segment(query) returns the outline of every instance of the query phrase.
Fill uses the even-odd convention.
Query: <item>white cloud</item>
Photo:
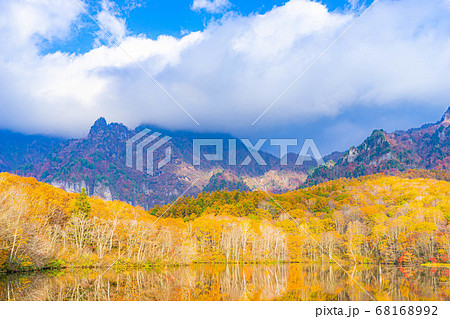
[[[355,9],[353,8],[357,8],[360,3],[360,0],[348,0],[348,2],[351,7],[351,8]]]
[[[338,29],[350,21],[351,17],[339,14],[329,14],[326,8],[322,5],[318,3],[312,3],[308,1],[292,1],[287,3],[283,6],[275,9],[263,15],[257,15],[247,21],[245,31],[238,34],[233,38],[232,47],[236,52],[255,59],[269,61],[274,59],[279,60],[281,56],[292,54],[292,50],[297,43],[302,42],[306,43],[308,37],[314,37],[324,31]]]
[[[218,13],[222,12],[231,5],[229,1],[227,0],[194,0],[194,1],[191,7],[194,11],[204,10],[210,13]]]
[[[151,73],[201,124],[201,129],[236,133],[251,129],[250,124],[307,68],[310,63],[326,49],[357,16],[357,12],[329,12],[322,4],[305,0],[293,0],[264,14],[245,16],[229,13],[218,22],[212,22],[201,32],[189,33],[178,39],[164,34],[155,40],[130,34],[123,19],[113,7],[104,5],[97,17],[120,42],[122,48]],[[56,0],[37,1],[27,0],[11,1],[0,3],[0,62],[0,127],[30,132],[49,132],[70,135],[83,135],[98,116],[105,116],[110,121],[119,121],[131,126],[147,122],[178,129],[195,128],[191,119],[118,47],[109,43],[98,46],[83,54],[56,53],[43,55],[39,53],[40,39],[68,38],[79,21],[82,11],[70,1]],[[333,116],[353,108],[397,106],[412,103],[441,109],[450,102],[450,26],[448,0],[402,0],[380,2],[277,103],[258,123],[258,128],[284,124],[299,126],[313,119]]]
[[[27,1],[1,1],[0,6],[0,25],[2,45],[0,58],[9,58],[4,56],[12,50],[26,47],[30,49],[36,48],[36,41],[40,38],[50,39],[57,38],[63,38],[69,33],[82,9],[72,1],[29,0]]]
[[[102,28],[97,32],[98,39],[102,39],[107,41],[107,43],[114,44],[115,41],[120,42],[125,38],[127,31],[125,20],[121,18],[116,4],[112,2],[107,0],[102,0],[102,9],[96,16],[96,20]],[[114,41],[110,38],[113,37]]]

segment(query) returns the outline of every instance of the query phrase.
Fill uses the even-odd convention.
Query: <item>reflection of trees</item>
[[[348,275],[336,265],[323,265],[319,264],[303,265],[290,265],[287,293],[280,299],[297,300],[370,300],[370,297],[355,283],[357,282],[377,300],[450,300],[450,291],[447,284],[440,283],[441,275],[435,274],[424,268],[415,271],[407,276],[395,266],[375,266],[365,267],[360,265],[352,269],[347,269]]]
[[[220,281],[221,294],[223,300],[272,300],[280,296],[285,292],[287,284],[288,270],[289,266],[285,265],[266,266],[260,265],[251,266],[231,265],[227,265],[224,271],[219,275]]]
[[[228,265],[195,265],[188,267],[172,267],[150,270],[137,270],[117,273],[111,270],[97,280],[102,270],[81,270],[74,273],[69,272],[55,275],[41,273],[25,276],[13,275],[0,277],[0,300],[6,300],[369,300],[369,296],[354,282],[352,278],[359,283],[378,300],[450,300],[449,269],[408,269],[391,266],[359,266],[347,269],[348,275],[337,266],[332,264],[293,264],[271,265],[246,265],[230,264]]]

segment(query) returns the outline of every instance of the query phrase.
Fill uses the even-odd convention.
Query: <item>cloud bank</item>
[[[307,0],[292,0],[263,14],[244,16],[229,11],[219,20],[212,20],[203,31],[189,33],[180,38],[162,35],[155,40],[132,33],[112,2],[104,1],[101,10],[91,13],[120,44],[119,49],[99,27],[93,49],[83,54],[59,52],[42,54],[41,42],[69,39],[83,26],[82,19],[87,16],[73,1],[53,0],[7,0],[0,3],[0,115],[0,127],[32,133],[49,133],[67,136],[82,136],[97,117],[104,116],[110,121],[117,121],[133,127],[143,122],[151,123],[174,129],[199,129],[237,134],[252,130],[251,124],[345,29],[365,9],[358,6],[343,12],[331,12],[322,4]],[[332,118],[350,110],[362,112],[368,107],[393,108],[411,103],[441,110],[450,102],[450,6],[448,0],[386,0],[378,3],[256,124],[260,129],[286,125],[294,128],[321,118]],[[125,54],[123,50],[142,66],[198,120],[200,128]],[[219,4],[224,1],[193,1],[199,6],[207,2]],[[89,11],[88,4],[78,1]]]

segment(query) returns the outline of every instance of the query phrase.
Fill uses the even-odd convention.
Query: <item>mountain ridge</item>
[[[219,162],[202,160],[199,166],[194,166],[192,144],[193,137],[231,139],[231,135],[223,134],[190,133],[163,131],[158,133],[170,134],[171,138],[167,143],[172,150],[170,163],[160,169],[155,169],[153,176],[129,167],[125,166],[126,150],[126,141],[139,132],[145,129],[156,132],[153,126],[141,125],[132,131],[120,123],[109,123],[102,117],[95,121],[86,137],[78,139],[71,139],[63,141],[48,154],[45,160],[29,165],[22,166],[10,171],[22,176],[29,176],[71,192],[79,192],[83,187],[90,194],[109,200],[119,200],[148,209],[156,204],[162,205],[174,200],[186,190],[186,195],[196,195],[208,186],[206,191],[213,191],[221,187],[230,187],[234,183],[233,178],[228,182],[214,183],[209,179],[219,172],[226,171],[222,178],[234,176],[240,180],[239,188],[247,190],[259,188],[261,185],[252,182],[254,177],[261,177],[263,186],[274,192],[282,192],[295,189],[302,182],[306,180],[306,167],[298,167],[294,165],[280,166],[278,158],[266,152],[260,152],[261,157],[267,162],[267,166],[260,166],[253,160],[247,165],[228,165],[228,143],[224,143],[224,160]],[[241,164],[248,155],[247,148],[239,139],[236,139],[236,161]],[[156,163],[165,157],[164,147],[154,153]],[[202,149],[202,153],[213,153],[214,149],[208,146]],[[278,173],[283,174],[282,179],[277,177]],[[136,157],[136,150],[133,148],[133,156]],[[144,157],[143,166],[147,161]],[[254,183],[249,187],[248,182]]]
[[[96,120],[85,137],[66,140],[37,135],[31,136],[4,131],[0,131],[5,137],[0,142],[0,171],[12,172],[22,176],[29,176],[71,192],[78,192],[85,187],[88,193],[109,200],[119,200],[148,209],[156,204],[162,205],[172,201],[187,190],[186,195],[195,195],[202,191],[210,192],[221,189],[238,189],[246,191],[264,188],[274,193],[280,193],[342,177],[355,177],[383,172],[390,174],[398,174],[409,169],[436,169],[446,171],[450,170],[450,107],[439,121],[404,131],[396,131],[388,133],[381,129],[376,130],[359,145],[352,147],[345,152],[334,152],[324,157],[325,165],[314,167],[315,162],[306,162],[301,166],[294,165],[297,154],[288,153],[288,166],[280,165],[280,159],[266,152],[260,151],[261,156],[268,165],[260,166],[253,160],[247,165],[228,165],[228,143],[224,142],[224,157],[222,162],[208,161],[202,158],[200,167],[193,164],[193,138],[236,139],[236,161],[241,164],[249,154],[247,148],[240,140],[230,135],[221,133],[199,133],[183,131],[171,131],[144,124],[132,130],[120,123],[109,123],[102,117]],[[156,169],[153,177],[125,165],[126,151],[126,140],[145,129],[172,137],[166,144],[172,148],[172,160],[161,169]],[[155,151],[155,161],[159,161],[165,157],[163,148]],[[214,153],[214,147],[202,147],[202,153]]]
[[[410,169],[436,169],[446,171],[450,170],[450,106],[438,122],[424,125],[418,128],[412,128],[405,131],[401,130],[388,133],[381,129],[374,130],[371,135],[367,138],[358,146],[354,146],[344,153],[342,157],[338,160],[336,164],[328,167],[323,166],[315,169],[308,177],[306,185],[312,185],[342,177],[356,177],[383,172],[393,174]]]

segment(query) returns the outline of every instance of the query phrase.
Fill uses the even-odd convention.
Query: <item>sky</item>
[[[374,129],[381,128],[390,131],[415,127],[438,120],[450,104],[450,0],[380,0],[367,10],[373,1],[344,0],[332,1],[291,0],[287,1],[253,0],[144,0],[1,0],[0,9],[0,128],[19,132],[67,137],[80,137],[86,135],[94,120],[103,115],[109,122],[120,122],[132,128],[146,122],[166,129],[226,133],[245,138],[314,138],[323,154],[360,144]]]

